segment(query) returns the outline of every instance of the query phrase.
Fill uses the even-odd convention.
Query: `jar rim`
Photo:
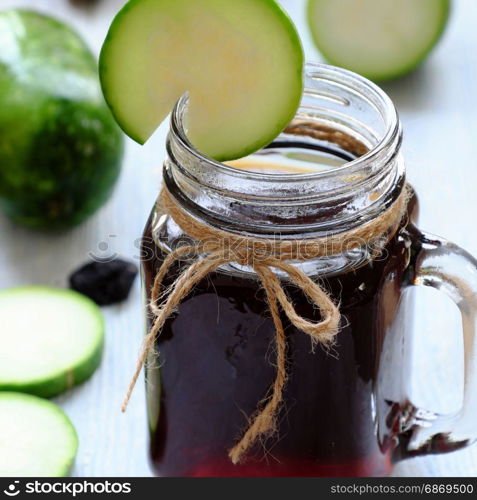
[[[208,166],[226,175],[244,179],[265,182],[285,182],[289,183],[325,180],[346,173],[354,173],[381,158],[392,145],[401,142],[402,129],[397,111],[390,97],[378,86],[369,80],[353,72],[323,63],[307,62],[304,69],[306,76],[329,80],[335,83],[347,85],[359,90],[362,95],[371,95],[375,98],[374,103],[378,105],[385,124],[386,131],[377,144],[370,148],[367,153],[332,170],[304,173],[274,173],[260,172],[238,169],[216,160],[199,151],[188,139],[183,120],[187,107],[189,98],[188,93],[181,97],[174,108],[171,117],[171,130],[179,144],[187,154],[201,162],[206,162]]]

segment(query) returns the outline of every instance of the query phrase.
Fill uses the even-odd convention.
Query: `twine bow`
[[[165,258],[154,280],[149,307],[155,316],[152,327],[144,340],[137,367],[130,384],[122,408],[124,412],[142,368],[165,322],[181,302],[200,281],[221,266],[232,262],[253,268],[263,287],[276,331],[276,376],[268,396],[258,404],[258,408],[248,427],[238,442],[228,453],[233,464],[238,464],[258,438],[270,436],[276,429],[276,419],[280,407],[287,378],[286,363],[286,338],[280,315],[280,308],[295,327],[309,336],[313,346],[317,344],[330,345],[339,331],[340,317],[339,308],[319,283],[313,280],[291,262],[301,262],[320,257],[336,255],[371,242],[379,242],[377,253],[397,230],[404,215],[408,200],[408,190],[404,189],[396,201],[377,218],[352,230],[327,237],[309,240],[290,240],[254,238],[233,233],[200,222],[178,205],[164,188],[159,199],[163,213],[167,213],[175,222],[196,244],[179,247]],[[296,311],[283,287],[282,281],[277,274],[277,270],[288,276],[289,281],[302,290],[304,294],[319,310],[321,320],[316,322],[301,317]],[[196,259],[181,272],[164,295],[162,291],[162,283],[172,265],[186,255],[195,255]]]

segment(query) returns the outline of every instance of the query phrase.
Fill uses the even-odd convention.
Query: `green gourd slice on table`
[[[89,299],[74,291],[37,286],[28,286],[8,289],[0,291],[0,391],[10,391],[30,393],[42,397],[53,397],[88,379],[100,364],[103,350],[104,336],[104,322],[99,308]]]
[[[288,124],[295,114],[300,103],[303,86],[303,51],[299,37],[291,21],[274,0],[130,0],[117,15],[112,24],[103,46],[100,58],[100,76],[104,95],[116,119],[125,132],[142,145],[147,140],[172,110],[178,99],[185,93],[189,93],[189,106],[187,118],[188,136],[193,145],[203,153],[220,161],[236,159],[253,152],[270,143]]]
[[[55,230],[77,225],[96,211],[108,199],[119,176],[123,149],[123,136],[104,100],[100,87],[96,60],[81,38],[68,25],[39,13],[20,9],[0,10],[0,209],[17,223],[39,229]]]
[[[385,81],[406,74],[418,66],[427,56],[440,38],[448,20],[450,8],[450,0],[308,0],[308,24],[317,47],[328,62],[356,72],[376,81]]]
[[[0,477],[60,477],[68,475],[72,466],[78,447],[78,440],[76,432],[70,420],[60,408],[47,400],[25,394],[10,392],[0,392]]]

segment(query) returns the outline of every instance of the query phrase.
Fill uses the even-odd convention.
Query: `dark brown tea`
[[[324,279],[322,284],[340,304],[342,328],[333,349],[328,352],[319,346],[313,353],[309,336],[295,329],[282,314],[288,342],[288,382],[286,386],[277,434],[263,443],[258,443],[241,464],[234,466],[226,455],[245,429],[259,402],[266,396],[275,376],[273,343],[275,331],[262,290],[255,279],[219,271],[203,280],[182,303],[174,316],[168,319],[156,345],[158,356],[151,361],[147,370],[147,383],[151,436],[151,450],[154,466],[159,476],[379,476],[389,473],[392,439],[379,443],[376,427],[375,387],[382,346],[391,324],[404,320],[397,317],[401,291],[401,283],[406,264],[405,256],[409,250],[405,236],[398,233],[388,244],[381,258],[350,271]],[[147,295],[164,255],[153,239],[150,221],[144,232],[142,266]],[[286,289],[301,316],[319,321],[319,314],[298,289],[287,284]],[[170,272],[165,284],[171,284],[179,269],[176,265]],[[409,205],[409,220],[415,216],[416,202],[414,198]],[[336,152],[331,150],[322,153],[336,158]]]

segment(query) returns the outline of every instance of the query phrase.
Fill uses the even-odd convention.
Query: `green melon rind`
[[[430,41],[427,47],[406,65],[399,68],[394,71],[383,73],[360,72],[361,75],[373,81],[380,83],[399,78],[409,73],[421,65],[440,39],[444,32],[450,15],[451,7],[451,0],[435,0],[435,2],[440,4],[441,17],[439,25],[434,37]],[[319,30],[314,25],[313,18],[314,14],[313,9],[317,3],[325,0],[308,0],[307,9],[307,19],[313,41],[327,63],[337,66],[342,66],[342,62],[327,53],[326,45],[321,41]]]
[[[71,367],[67,370],[54,373],[42,379],[29,382],[22,381],[18,382],[11,381],[5,382],[0,381],[0,391],[10,391],[31,394],[39,397],[50,398],[57,396],[88,380],[100,365],[104,349],[104,338],[105,326],[104,319],[98,306],[91,300],[85,296],[72,290],[58,289],[45,286],[40,286],[32,285],[30,286],[21,286],[7,289],[0,291],[0,301],[3,294],[24,294],[25,292],[36,293],[45,293],[54,295],[67,297],[82,303],[98,321],[98,325],[97,340],[91,347],[90,351],[85,354],[82,359],[78,360],[77,364]]]
[[[115,31],[119,29],[123,17],[132,9],[134,2],[130,0],[125,4],[115,16],[106,36],[101,49],[98,62],[99,76],[104,98],[117,123],[124,133],[140,145],[144,145],[147,140],[140,137],[131,129],[130,130],[126,121],[122,119],[119,111],[113,102],[115,100],[110,98],[108,91],[108,84],[107,80],[108,70],[108,49],[115,36]]]
[[[62,409],[53,403],[45,399],[29,394],[14,392],[0,392],[0,407],[2,399],[17,400],[40,406],[47,408],[50,412],[63,421],[65,430],[69,435],[71,442],[71,450],[69,456],[65,457],[64,462],[59,467],[57,471],[49,474],[52,477],[65,477],[69,475],[72,469],[79,447],[79,440],[77,432],[73,424],[70,419]],[[0,477],[2,476],[2,472],[0,469]],[[56,443],[51,443],[53,447]],[[37,458],[41,461],[41,456]],[[25,475],[27,475],[28,471],[25,471]]]
[[[245,157],[257,151],[272,142],[288,125],[294,117],[300,105],[304,86],[303,74],[305,59],[303,47],[299,36],[290,18],[275,0],[260,0],[269,4],[274,12],[288,28],[287,32],[293,45],[296,49],[296,58],[300,69],[296,74],[297,82],[295,95],[290,95],[290,105],[284,110],[283,117],[277,125],[265,138],[243,147],[243,149],[214,156],[215,160],[220,162],[233,160]],[[142,137],[128,126],[127,118],[123,118],[108,90],[108,48],[115,36],[115,32],[121,28],[121,23],[125,15],[142,0],[129,0],[118,13],[114,19],[107,34],[100,53],[99,62],[99,74],[105,100],[121,129],[132,139],[143,146],[150,137]]]

